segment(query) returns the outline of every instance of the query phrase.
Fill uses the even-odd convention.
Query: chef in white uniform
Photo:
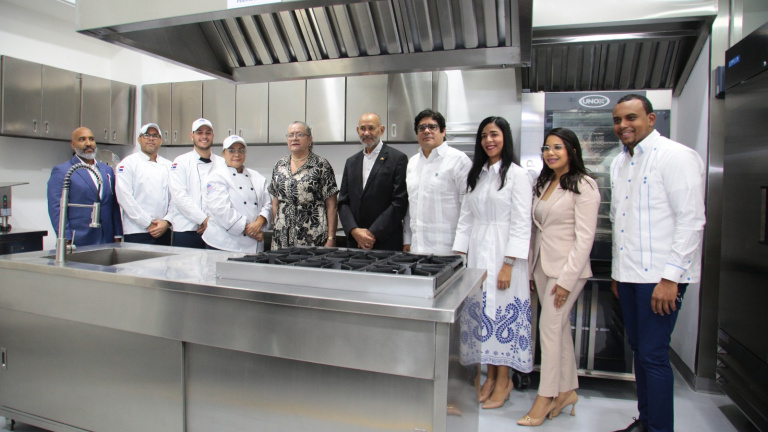
[[[157,154],[162,142],[162,134],[159,126],[154,123],[149,123],[141,127],[138,139],[140,150],[123,159],[116,168],[116,195],[121,211],[124,235],[124,241],[148,244],[170,245],[171,241],[170,225],[172,218],[172,208],[169,187],[169,178],[172,162]]]
[[[170,183],[171,194],[174,204],[173,233],[172,246],[204,249],[206,247],[201,235],[207,229],[208,217],[204,204],[206,178],[214,166],[223,163],[222,157],[212,153],[211,147],[214,140],[213,125],[209,120],[202,118],[193,121],[191,137],[193,144],[193,150],[177,157],[172,164]]]
[[[267,180],[256,171],[244,167],[247,149],[245,142],[240,136],[232,135],[224,140],[222,153],[226,165],[216,165],[207,178],[204,200],[209,216],[208,226],[203,235],[203,239],[209,248],[236,252],[255,253],[264,250],[263,231],[267,229],[271,216],[271,199],[267,189]]]

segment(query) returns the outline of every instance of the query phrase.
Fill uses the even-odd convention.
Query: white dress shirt
[[[409,198],[409,208],[404,221],[404,244],[411,244],[412,253],[429,253],[441,255],[451,254],[463,198],[466,193],[466,179],[473,163],[467,155],[444,143],[431,151],[429,157],[425,157],[422,150],[409,159],[406,174],[406,180]]]
[[[679,283],[699,282],[701,266],[701,249],[705,220],[704,197],[704,165],[699,155],[692,149],[663,137],[655,130],[635,147],[632,157],[624,146],[622,151],[611,164],[611,181],[612,197],[610,218],[613,223],[613,247],[612,278],[620,282],[641,283],[657,283],[663,278]]]
[[[374,165],[383,145],[381,139],[369,155],[364,149],[363,151],[363,163],[362,170],[363,190]]]
[[[222,164],[215,167],[207,177],[205,201],[210,217],[208,225],[202,237],[207,244],[215,248],[235,252],[255,253],[263,250],[263,243],[248,236],[244,233],[246,225],[257,220],[259,216],[263,216],[267,221],[262,227],[262,231],[266,230],[271,219],[271,198],[267,190],[267,180],[256,171],[245,168],[241,174],[234,168]]]
[[[220,156],[211,153],[211,163],[206,163],[200,160],[200,155],[194,150],[179,156],[173,161],[170,177],[170,190],[174,208],[172,225],[175,232],[195,231],[208,217],[203,199],[206,178],[215,164],[225,165],[224,159]]]
[[[138,150],[121,161],[116,168],[116,196],[121,208],[124,234],[146,233],[150,224],[154,220],[165,220],[172,223],[169,179],[172,162],[158,155],[156,163],[149,160],[149,156]]]

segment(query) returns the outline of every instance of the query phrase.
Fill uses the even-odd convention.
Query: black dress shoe
[[[646,432],[646,427],[642,424],[640,420],[633,418],[634,421],[627,428],[615,431],[613,432]]]

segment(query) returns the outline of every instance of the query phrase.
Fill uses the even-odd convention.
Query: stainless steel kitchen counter
[[[453,283],[451,289],[434,299],[424,299],[393,295],[383,295],[352,291],[302,287],[293,285],[261,283],[229,279],[224,275],[220,278],[216,278],[216,263],[244,254],[219,251],[160,246],[154,246],[132,243],[118,243],[107,245],[89,246],[78,248],[77,252],[110,248],[115,248],[167,253],[173,255],[111,266],[104,266],[74,262],[68,262],[58,267],[49,256],[54,256],[54,250],[0,256],[0,268],[112,283],[245,300],[285,305],[299,305],[303,307],[448,323],[455,321],[457,309],[484,273],[478,270],[468,270]]]
[[[0,371],[0,415],[57,431],[129,432],[137,414],[152,421],[153,429],[166,431],[245,430],[290,430],[343,431],[380,430],[477,431],[478,409],[471,377],[478,360],[459,340],[477,328],[469,312],[482,306],[482,271],[468,269],[457,275],[435,299],[420,298],[227,279],[216,275],[216,263],[241,254],[125,243],[79,248],[80,253],[115,248],[116,255],[170,255],[115,265],[100,265],[71,262],[55,265],[52,251],[0,256],[0,344],[7,364]],[[445,414],[448,403],[460,411],[460,416]]]

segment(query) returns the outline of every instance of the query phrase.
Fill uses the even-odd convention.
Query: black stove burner
[[[406,268],[402,266],[397,265],[379,264],[374,264],[364,269],[363,271],[368,272],[382,273],[395,274],[406,274]]]
[[[440,286],[462,267],[463,258],[457,255],[443,256],[424,255],[395,251],[369,251],[358,249],[348,249],[317,247],[291,247],[235,258],[228,258],[232,261],[253,263],[350,271],[429,277],[435,278],[435,287]]]

